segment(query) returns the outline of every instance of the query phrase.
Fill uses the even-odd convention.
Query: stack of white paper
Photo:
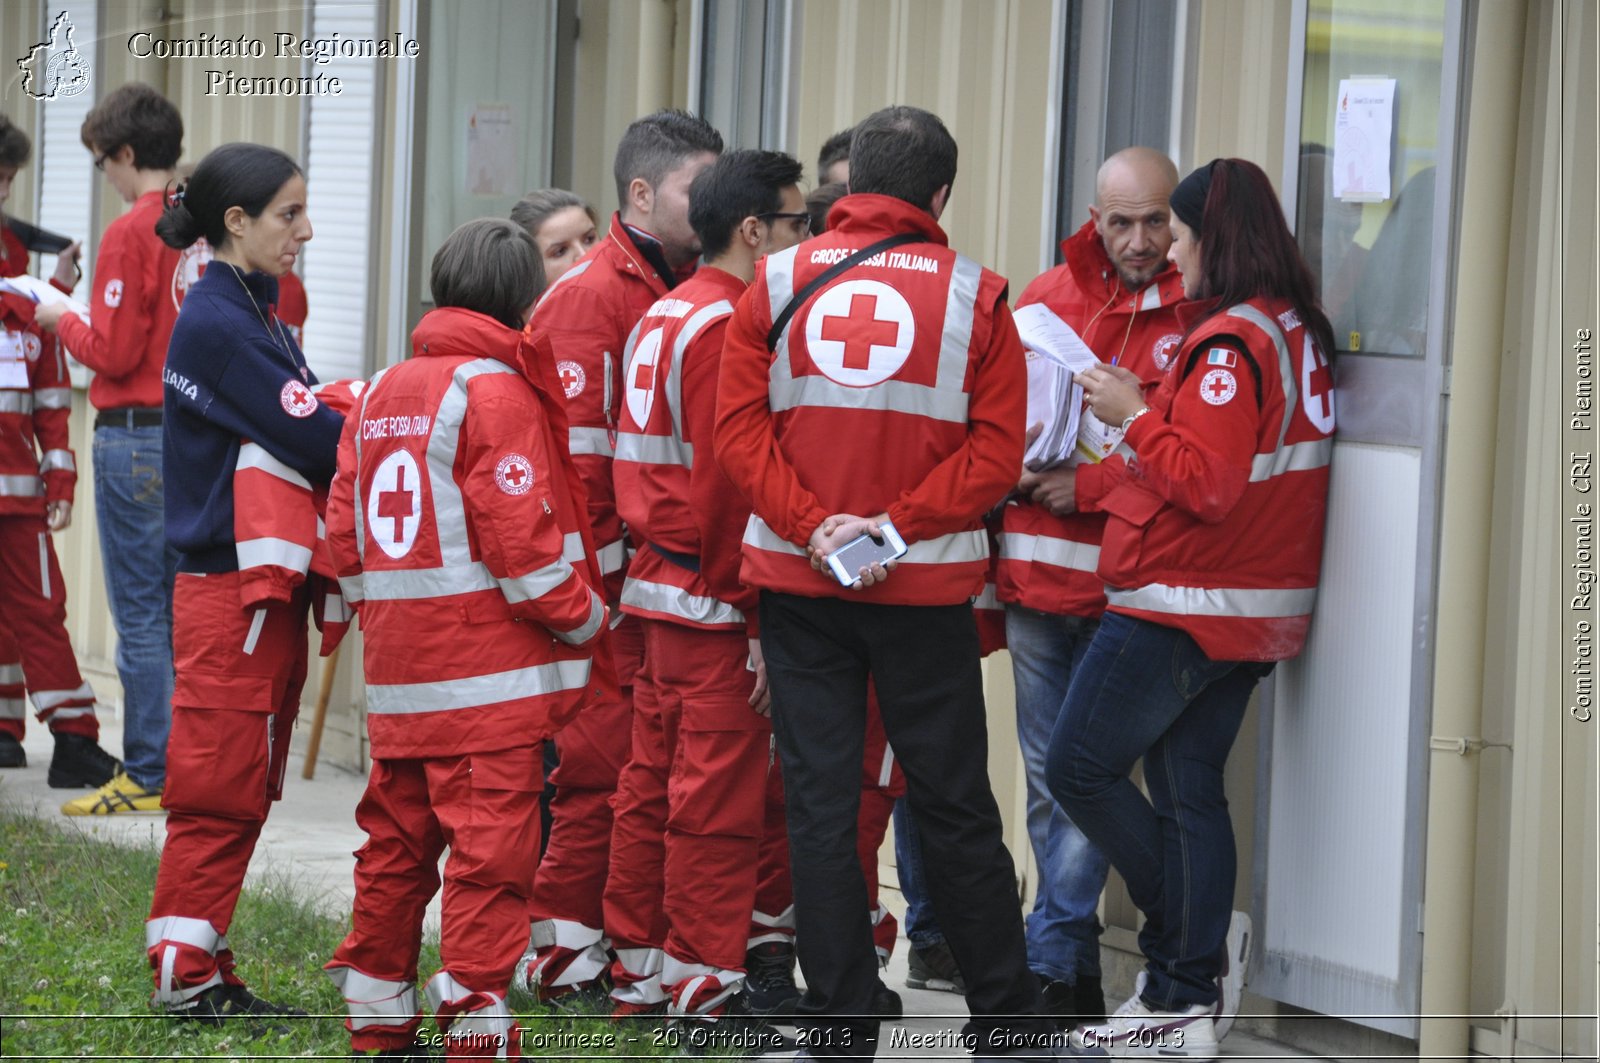
[[[89,308],[85,304],[66,295],[48,283],[37,278],[27,275],[0,278],[0,290],[6,290],[23,296],[38,304],[59,302],[66,303],[69,310],[79,316],[85,324],[89,324]]]
[[[1100,460],[1105,456],[1089,457],[1103,446],[1102,432],[1108,429],[1083,408],[1083,389],[1074,382],[1074,374],[1100,364],[1099,360],[1072,328],[1041,303],[1019,308],[1013,315],[1026,351],[1028,371],[1028,426],[1041,425],[1041,430],[1025,454],[1025,466],[1037,472],[1074,460]],[[1090,441],[1082,437],[1087,431],[1095,437]],[[1092,443],[1086,452],[1084,442]]]

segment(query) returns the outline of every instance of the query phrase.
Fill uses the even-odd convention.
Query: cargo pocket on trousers
[[[457,856],[475,868],[472,880],[480,884],[499,883],[522,895],[527,895],[537,864],[540,819],[538,799],[543,783],[542,749],[538,745],[513,749],[466,755],[470,765],[470,809],[467,819],[467,837],[461,840]]]
[[[268,807],[269,773],[275,716],[269,712],[194,707],[175,704],[168,748],[167,775],[163,803],[168,811],[244,820],[264,820]]]

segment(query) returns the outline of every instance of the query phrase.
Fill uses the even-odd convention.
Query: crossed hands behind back
[[[830,554],[863,534],[869,534],[875,537],[881,537],[881,525],[890,522],[886,512],[873,517],[862,517],[854,514],[840,513],[827,517],[811,534],[806,550],[812,568],[831,581],[834,577],[827,565],[827,559]],[[897,562],[893,560],[883,563],[874,563],[859,570],[857,580],[850,585],[852,589],[863,589],[885,581]]]

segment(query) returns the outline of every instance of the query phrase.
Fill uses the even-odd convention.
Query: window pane
[[[1434,176],[1438,159],[1439,98],[1445,28],[1445,0],[1309,0],[1302,113],[1298,234],[1302,250],[1317,277],[1339,348],[1362,353],[1420,357],[1425,354],[1433,240]],[[1360,161],[1347,140],[1342,158],[1337,145],[1336,115],[1347,100],[1341,96],[1341,81],[1370,78],[1396,79],[1391,143],[1368,146],[1376,159],[1387,153],[1390,197],[1368,203],[1353,195],[1337,197],[1334,191],[1348,182]]]

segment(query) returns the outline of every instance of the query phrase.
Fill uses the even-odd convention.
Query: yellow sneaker
[[[136,782],[125,772],[121,772],[95,792],[65,803],[60,808],[65,815],[101,815],[135,813],[153,813],[162,811],[162,791],[147,789]]]

